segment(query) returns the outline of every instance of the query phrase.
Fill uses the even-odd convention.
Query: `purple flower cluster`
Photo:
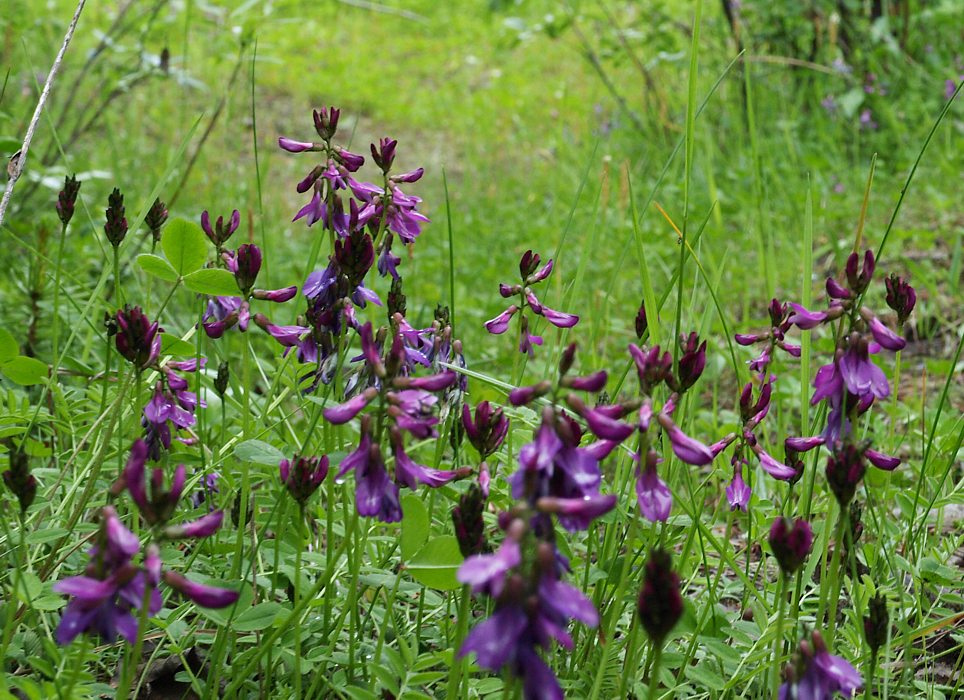
[[[399,185],[417,182],[424,173],[422,168],[396,175],[391,174],[396,155],[397,140],[384,138],[370,148],[373,161],[382,173],[382,185],[357,180],[352,176],[364,165],[365,157],[350,152],[333,142],[341,111],[332,107],[313,112],[315,128],[321,142],[304,142],[281,137],[278,146],[291,153],[320,152],[324,162],[314,167],[296,188],[300,194],[312,190],[311,200],[295,215],[294,220],[305,218],[309,227],[321,220],[324,227],[342,238],[367,229],[378,252],[378,269],[380,274],[398,277],[396,267],[401,259],[392,253],[393,236],[397,235],[404,245],[411,245],[421,233],[421,227],[430,220],[416,210],[422,199],[403,193]],[[343,195],[351,192],[346,206]]]
[[[251,320],[250,301],[254,299],[277,303],[285,303],[297,294],[297,286],[291,286],[274,290],[266,290],[253,288],[262,266],[262,253],[258,246],[251,244],[243,244],[235,251],[221,251],[219,244],[219,258],[225,269],[233,273],[241,296],[218,296],[210,299],[202,321],[202,326],[208,337],[215,339],[220,338],[226,331],[235,326],[242,332],[246,331]],[[211,239],[221,240],[216,236]]]
[[[196,372],[206,364],[206,358],[201,358],[199,363],[196,359],[184,361],[169,361],[159,368],[159,378],[155,385],[152,397],[143,408],[141,423],[145,430],[145,437],[151,459],[156,461],[160,459],[161,451],[170,449],[173,434],[180,430],[189,430],[196,422],[195,412],[198,406],[205,407],[204,399],[199,399],[196,393],[188,390],[188,381],[177,372]],[[195,437],[177,437],[183,444],[193,444]]]
[[[437,437],[439,395],[458,383],[456,372],[445,370],[423,377],[411,376],[414,366],[411,337],[407,341],[401,315],[396,314],[389,343],[387,332],[381,331],[376,339],[370,321],[359,329],[362,351],[363,367],[348,388],[356,393],[344,403],[325,409],[322,415],[332,424],[345,424],[370,406],[378,419],[374,427],[370,415],[361,416],[358,447],[341,462],[336,479],[342,480],[349,471],[354,471],[356,487],[356,507],[360,515],[388,522],[400,522],[402,515],[399,497],[399,485],[414,489],[420,484],[435,488],[467,474],[467,470],[440,470],[419,464],[405,450],[405,434],[417,439]],[[394,458],[393,476],[389,475],[383,452],[383,441]]]
[[[198,584],[173,571],[164,569],[157,544],[150,543],[144,548],[141,566],[134,565],[134,557],[142,548],[137,537],[121,523],[113,507],[102,508],[100,528],[94,545],[89,551],[90,560],[83,575],[69,577],[54,584],[53,590],[71,597],[57,630],[56,637],[60,644],[68,644],[82,632],[93,631],[109,642],[119,635],[131,643],[138,637],[137,614],[146,603],[148,615],[154,615],[163,607],[159,587],[161,581],[201,606],[217,608],[232,604],[239,597],[235,591]],[[179,464],[166,488],[162,468],[154,469],[149,478],[145,469],[148,452],[147,444],[139,439],[133,446],[125,468],[111,490],[115,496],[126,489],[145,523],[149,525],[155,540],[208,538],[218,530],[223,519],[223,511],[214,511],[188,523],[169,524],[182,494],[185,482],[185,468]]]
[[[531,333],[529,317],[524,313],[527,307],[536,315],[541,316],[557,328],[570,328],[576,325],[580,319],[577,315],[554,310],[541,303],[530,287],[548,278],[553,270],[553,259],[540,267],[541,260],[539,255],[528,249],[522,256],[519,266],[522,283],[513,285],[500,284],[499,288],[502,298],[518,297],[518,303],[513,303],[502,313],[485,323],[486,330],[492,334],[502,334],[507,330],[513,314],[519,313],[519,330],[520,336],[519,351],[534,357],[534,346],[543,344],[542,337]]]

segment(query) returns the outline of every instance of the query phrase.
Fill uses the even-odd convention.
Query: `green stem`
[[[842,553],[845,542],[845,534],[848,517],[848,509],[841,505],[837,525],[835,539],[835,547],[831,563],[830,582],[829,610],[827,623],[826,642],[829,649],[833,650],[833,645],[836,623],[838,605],[841,587],[840,572]]]
[[[635,674],[635,667],[632,665],[636,655],[636,649],[638,645],[639,633],[638,632],[640,625],[635,624],[631,626],[629,639],[624,659],[623,672],[620,679],[619,690],[616,697],[621,698],[626,698],[626,683],[631,674]]]
[[[771,698],[777,698],[779,684],[782,650],[783,630],[786,607],[787,575],[781,571],[778,586],[777,615],[772,650],[770,693]]]
[[[469,586],[465,584],[461,591],[455,642],[452,649],[457,653],[466,635],[470,613],[471,593]],[[452,665],[448,681],[448,689],[446,695],[447,700],[455,700],[458,696],[464,660],[456,658]]]
[[[19,517],[19,544],[15,550],[14,559],[14,577],[11,597],[6,606],[6,611],[2,642],[0,646],[0,666],[4,663],[8,646],[16,629],[16,623],[18,616],[17,590],[21,583],[23,567],[28,564],[25,560],[21,565],[20,558],[25,548],[25,531],[23,513]],[[11,541],[7,520],[5,516],[0,518],[2,520],[7,542]],[[29,601],[30,597],[27,593],[26,586],[24,586],[25,604]]]
[[[401,571],[395,576],[395,581],[386,601],[386,605],[381,625],[380,625],[374,653],[372,659],[372,668],[378,667],[381,662],[382,650],[384,645],[385,633],[388,623],[389,617],[393,615],[393,609],[399,585],[402,578]],[[370,690],[374,691],[375,685],[378,677],[373,673],[370,679]]]
[[[56,264],[54,284],[53,321],[52,337],[53,357],[55,364],[54,369],[55,373],[60,361],[59,344],[61,273],[65,244],[67,224],[63,224],[61,229]]]
[[[113,272],[114,278],[113,283],[113,300],[118,305],[118,309],[122,307],[120,292],[120,275],[119,252],[118,246],[113,246]]]
[[[662,658],[662,643],[654,641],[653,654],[653,660],[650,671],[650,677],[648,693],[649,700],[656,700],[658,691],[659,681],[659,674]]]
[[[297,524],[298,540],[295,563],[294,599],[296,609],[301,601],[301,575],[303,552],[306,542],[304,530],[305,526],[305,509],[303,503],[299,503],[299,519]],[[297,620],[294,626],[295,636],[295,675],[294,682],[296,698],[301,698],[302,683],[301,660],[301,620]]]
[[[873,694],[873,690],[875,682],[877,663],[877,653],[876,649],[871,651],[870,665],[864,695],[865,700],[871,700]]]
[[[125,665],[121,680],[115,695],[116,700],[126,700],[130,695],[130,691],[136,670],[138,662],[141,657],[143,649],[144,635],[146,631],[152,588],[145,580],[144,592],[141,603],[141,607],[138,619],[138,627],[136,641]]]

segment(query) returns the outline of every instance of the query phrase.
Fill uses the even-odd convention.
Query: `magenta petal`
[[[512,315],[518,310],[518,306],[512,305],[498,316],[488,321],[484,324],[487,331],[492,334],[503,334],[507,329]]]
[[[578,323],[579,319],[578,315],[557,311],[543,306],[540,314],[545,318],[553,325],[560,328],[570,328],[574,326]]]
[[[796,477],[796,470],[779,462],[766,452],[760,448],[757,453],[761,466],[769,475],[779,480],[788,481]]]
[[[796,311],[788,317],[788,322],[796,326],[802,330],[808,330],[816,327],[826,320],[827,316],[826,312],[815,312],[807,310],[806,308],[799,304],[791,302],[790,306]]]
[[[711,463],[714,458],[713,452],[704,444],[686,435],[675,424],[671,424],[668,433],[673,451],[680,460],[694,466],[702,466]]]
[[[806,452],[825,443],[825,439],[822,435],[810,437],[790,437],[785,439],[785,446],[790,449],[800,452]]]
[[[281,148],[292,153],[299,153],[311,150],[313,148],[314,144],[310,142],[303,142],[284,137],[279,137],[278,143]]]
[[[658,475],[655,469],[644,469],[637,470],[636,492],[638,505],[643,516],[652,522],[663,522],[667,520],[672,508],[672,493],[666,484]]]
[[[881,453],[871,449],[866,449],[864,455],[874,466],[887,471],[892,471],[902,462],[899,458]]]
[[[338,425],[344,424],[356,416],[367,405],[371,398],[368,394],[364,393],[356,396],[342,404],[328,408],[323,411],[323,415],[328,422]]]
[[[889,350],[896,351],[902,350],[906,345],[906,341],[891,330],[876,317],[873,317],[869,323],[869,327],[874,338],[879,345]]]
[[[170,571],[164,571],[164,581],[183,595],[202,607],[215,608],[221,608],[226,607],[236,602],[239,596],[238,592],[229,589],[212,587],[193,582],[181,575]]]

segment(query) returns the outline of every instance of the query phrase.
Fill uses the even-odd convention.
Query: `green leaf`
[[[0,365],[0,371],[10,380],[21,385],[32,385],[45,383],[48,376],[48,366],[35,358],[23,356],[18,356]]]
[[[0,364],[19,356],[19,345],[14,336],[8,331],[4,329],[0,329]]]
[[[248,440],[237,445],[234,450],[234,453],[237,458],[243,461],[256,464],[278,466],[279,462],[286,457],[280,450],[265,442],[257,440]]]
[[[198,293],[216,296],[239,296],[240,292],[234,275],[226,269],[201,269],[187,275],[184,279],[185,286],[190,290]]]
[[[196,224],[181,218],[175,218],[166,225],[161,242],[161,246],[168,261],[177,273],[184,276],[201,268],[207,260],[208,254],[208,241],[202,229]]]
[[[400,541],[401,555],[403,561],[408,561],[420,550],[428,539],[430,528],[429,516],[426,507],[420,498],[414,494],[406,494],[401,500],[403,516]]]
[[[726,685],[725,681],[718,674],[712,670],[713,664],[702,664],[690,665],[686,667],[685,674],[688,678],[696,683],[712,690],[720,691],[724,689]]]
[[[456,538],[452,536],[440,536],[428,542],[411,560],[406,566],[407,571],[417,581],[428,587],[440,590],[454,590],[460,586],[456,578],[456,572],[463,560]]]
[[[196,347],[190,343],[183,340],[175,335],[163,333],[161,336],[161,355],[190,356],[196,355]]]
[[[175,282],[178,277],[177,271],[164,259],[156,255],[146,254],[137,255],[136,262],[144,271],[153,276],[169,282]]]
[[[39,545],[54,541],[70,534],[66,529],[60,528],[48,528],[35,530],[27,535],[25,539],[27,544],[34,545]]]
[[[260,631],[270,627],[277,618],[289,610],[277,602],[267,601],[246,610],[236,617],[232,625],[233,629],[242,632]]]

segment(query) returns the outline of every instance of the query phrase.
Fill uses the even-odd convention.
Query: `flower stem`
[[[877,651],[872,649],[871,653],[870,664],[864,695],[865,700],[872,700],[877,666]]]
[[[650,677],[648,695],[649,700],[656,700],[658,691],[659,681],[659,674],[662,658],[662,642],[654,642],[653,651],[653,660],[650,671]]]
[[[115,695],[116,700],[126,700],[130,695],[131,685],[134,679],[138,662],[141,657],[143,649],[144,635],[146,631],[152,588],[146,578],[145,571],[144,590],[138,620],[138,627],[136,641],[125,665],[121,680]]]
[[[294,603],[297,608],[301,598],[301,576],[303,552],[306,545],[305,528],[305,509],[303,503],[299,503],[299,519],[297,524],[298,540],[298,547],[296,551],[294,590]],[[294,682],[296,699],[302,697],[301,692],[302,686],[301,657],[301,620],[297,620],[294,626],[295,634],[295,675]]]
[[[786,608],[787,576],[781,570],[778,587],[777,612],[772,651],[770,694],[771,699],[777,697],[780,675],[780,665],[782,653],[783,630]]]
[[[464,585],[461,592],[457,623],[456,637],[453,650],[456,655],[466,635],[470,613],[471,593],[468,585]],[[447,700],[456,700],[460,686],[462,669],[464,663],[463,659],[455,658],[450,671],[446,696]]]
[[[830,584],[829,609],[826,632],[826,640],[828,647],[832,649],[835,631],[838,606],[841,587],[840,572],[842,553],[845,541],[845,530],[847,525],[848,515],[847,509],[841,505],[837,525],[835,540],[835,547],[832,558],[830,574]]]

